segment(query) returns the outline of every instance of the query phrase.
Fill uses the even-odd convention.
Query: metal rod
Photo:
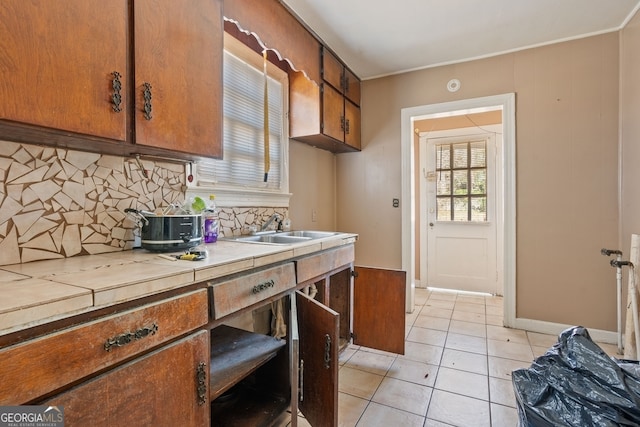
[[[615,254],[617,259],[610,261],[611,266],[616,267],[616,286],[617,320],[617,344],[618,354],[623,354],[622,322],[622,265],[632,265],[630,262],[621,260],[622,255],[622,251],[602,248],[601,251],[601,255],[609,256]]]
[[[622,266],[618,264],[616,268],[616,284],[617,306],[617,345],[619,354],[623,354],[622,327],[622,300],[621,296],[622,292]],[[620,253],[616,255],[616,260],[620,263],[622,254]]]

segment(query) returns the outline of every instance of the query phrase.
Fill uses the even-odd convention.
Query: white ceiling
[[[363,80],[418,69],[465,61],[552,43],[621,29],[640,6],[640,0],[384,0],[281,0],[297,15]]]

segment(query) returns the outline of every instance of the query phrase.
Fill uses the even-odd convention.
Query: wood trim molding
[[[301,71],[310,79],[317,83],[321,81],[320,47],[321,43],[305,27],[298,19],[294,16],[277,0],[224,0],[224,9],[225,30],[248,45],[253,49],[259,52],[266,48],[274,52],[280,60],[286,61],[291,68],[296,71]],[[237,28],[232,28],[231,24]]]

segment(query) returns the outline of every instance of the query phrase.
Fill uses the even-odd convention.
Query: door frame
[[[429,155],[429,140],[435,139],[446,140],[467,140],[471,138],[494,138],[494,149],[487,152],[493,156],[492,162],[488,158],[488,164],[492,164],[494,174],[490,178],[493,182],[491,186],[490,198],[493,205],[493,212],[490,218],[495,224],[495,233],[494,237],[496,252],[496,285],[492,291],[499,295],[504,295],[503,277],[504,265],[503,259],[498,255],[502,253],[503,234],[504,230],[502,212],[503,189],[501,185],[496,185],[502,181],[501,173],[503,168],[502,162],[503,158],[502,154],[503,146],[502,137],[498,138],[494,135],[502,132],[502,124],[483,125],[481,129],[477,127],[459,128],[428,132],[422,132],[418,133],[419,157],[418,163],[423,169],[427,167]],[[428,264],[427,259],[428,255],[427,242],[431,229],[420,223],[421,229],[415,231],[420,240],[416,242],[416,247],[420,247],[420,259],[416,260],[420,267],[420,283],[424,286],[428,281]],[[425,214],[427,209],[428,201],[426,195],[426,181],[423,170],[415,176],[419,181],[417,188],[420,204],[417,208],[422,218],[426,218]]]
[[[502,163],[504,167],[501,181],[496,185],[502,185],[504,197],[503,210],[504,226],[503,230],[502,253],[497,255],[504,261],[504,273],[503,278],[504,290],[503,317],[505,326],[514,327],[516,299],[515,291],[516,267],[516,175],[515,150],[516,146],[515,93],[507,93],[498,95],[410,107],[401,109],[401,144],[402,176],[402,198],[407,202],[401,204],[402,226],[402,267],[407,273],[407,293],[406,307],[408,312],[414,311],[415,279],[415,211],[416,207],[415,194],[415,144],[414,121],[427,118],[445,117],[464,113],[476,109],[497,107],[502,110],[503,136],[503,153]]]

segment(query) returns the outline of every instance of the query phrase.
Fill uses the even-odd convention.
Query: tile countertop
[[[96,255],[91,255],[10,265],[0,266],[0,335],[6,334],[92,310],[235,273],[254,268],[299,257],[333,247],[356,242],[357,234],[339,233],[333,236],[290,245],[277,245],[244,243],[221,240],[214,244],[207,245],[209,256],[205,260],[197,261],[170,260],[148,251],[140,249]]]

